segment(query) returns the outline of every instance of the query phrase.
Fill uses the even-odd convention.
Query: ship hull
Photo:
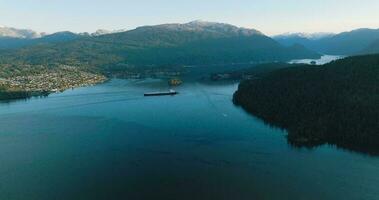
[[[171,96],[176,95],[179,93],[177,92],[159,92],[157,93],[145,93],[144,96]]]

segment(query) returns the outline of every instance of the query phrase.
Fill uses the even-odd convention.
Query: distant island
[[[238,91],[234,95],[234,103],[241,106],[249,112],[269,123],[288,130],[288,141],[295,146],[318,146],[326,143],[353,150],[375,154],[379,154],[379,55],[350,57],[320,66],[310,65],[298,65],[276,70],[257,78],[244,81],[240,84]]]

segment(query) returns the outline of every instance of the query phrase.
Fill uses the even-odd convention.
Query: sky
[[[229,23],[237,26],[256,29],[268,35],[273,35],[290,32],[341,32],[361,28],[379,28],[379,0],[0,0],[0,25],[11,27],[32,29],[39,32],[51,33],[61,31],[86,32],[93,32],[99,29],[117,30],[122,29],[131,29],[145,25],[153,25],[165,23],[183,23],[195,20]]]

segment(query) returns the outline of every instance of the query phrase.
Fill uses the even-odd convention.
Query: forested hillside
[[[284,47],[272,39],[253,29],[245,29],[226,24],[195,21],[185,24],[170,24],[141,27],[130,31],[93,37],[85,37],[70,41],[58,43],[43,43],[11,51],[1,51],[0,65],[11,65],[16,66],[31,65],[56,66],[60,64],[75,66],[87,70],[96,70],[104,72],[111,72],[115,70],[127,70],[131,68],[146,67],[164,67],[194,65],[245,63],[275,61],[287,61],[292,59],[309,58],[317,58],[321,56],[301,46]]]
[[[351,149],[373,153],[379,153],[379,55],[351,57],[321,66],[314,66],[308,65],[292,67],[272,72],[260,79],[250,80],[241,83],[238,90],[234,96],[234,102],[253,114],[263,119],[267,122],[287,129],[289,133],[288,138],[291,143],[297,145],[316,145],[328,143]]]
[[[379,52],[379,39],[370,44],[367,48],[360,52],[360,54],[364,55],[365,54],[378,54]]]

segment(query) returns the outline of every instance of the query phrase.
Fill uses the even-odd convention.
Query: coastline
[[[38,79],[30,76],[24,77],[16,77],[12,79],[3,79],[0,83],[0,102],[24,99],[41,96],[47,96],[53,93],[65,92],[65,90],[77,88],[82,87],[86,87],[90,86],[104,83],[110,79],[104,76],[99,74],[94,74],[85,72],[77,73],[75,79],[71,76],[64,76],[58,73],[54,75],[50,74],[38,75]],[[45,84],[40,84],[42,82]]]
[[[234,95],[233,100],[234,104],[241,107],[251,114],[261,119],[267,123],[288,130],[287,140],[292,146],[301,147],[315,147],[325,144],[335,145],[342,148],[365,153],[379,155],[379,139],[378,134],[379,126],[378,121],[379,117],[377,89],[378,73],[378,56],[368,56],[350,57],[320,66],[299,66],[278,70],[270,73],[260,79],[242,81]]]

